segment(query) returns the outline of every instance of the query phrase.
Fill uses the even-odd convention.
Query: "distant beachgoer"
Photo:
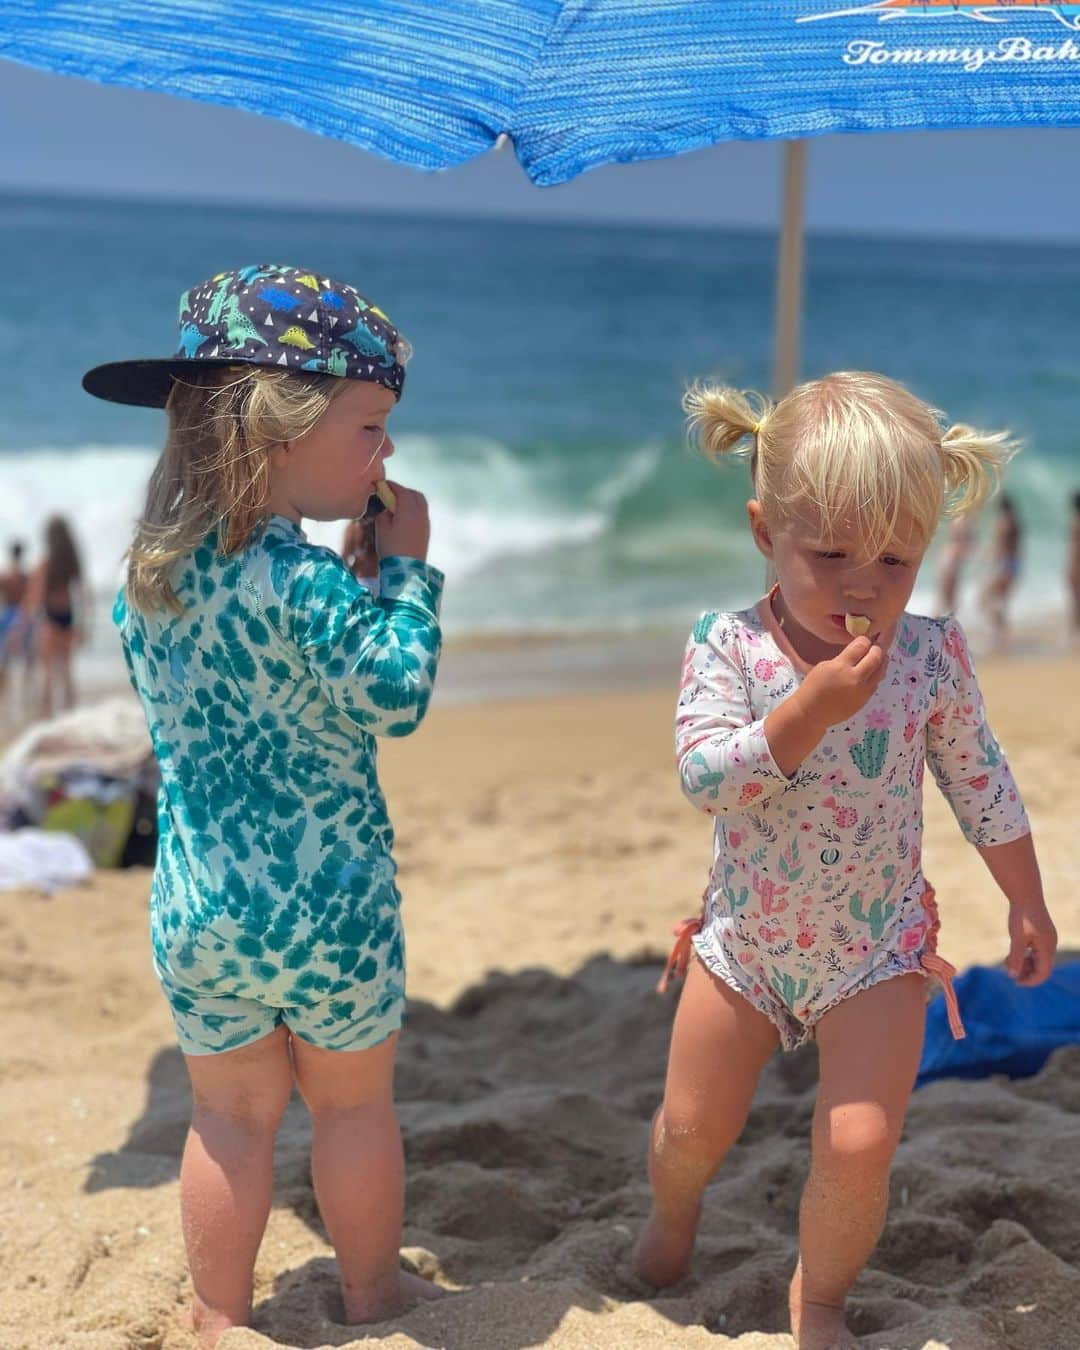
[[[974,545],[974,531],[972,517],[968,514],[961,514],[953,518],[950,524],[939,568],[939,589],[938,614],[943,616],[956,613],[960,582],[965,563],[971,555]]]
[[[379,559],[376,545],[374,517],[365,516],[351,520],[346,527],[341,548],[341,556],[355,578],[377,596],[380,588]]]
[[[22,564],[24,545],[14,540],[10,546],[10,560],[8,568],[0,574],[0,692],[6,687],[9,664],[29,650],[25,639],[16,641],[13,631],[24,603],[29,581],[29,577]]]
[[[1069,529],[1067,578],[1072,604],[1072,625],[1074,636],[1080,637],[1080,493],[1075,493],[1072,499],[1072,516]]]
[[[55,514],[45,524],[45,558],[31,572],[22,611],[15,625],[16,633],[29,622],[35,627],[33,639],[40,684],[37,712],[40,717],[48,718],[58,711],[72,708],[76,701],[73,666],[74,648],[86,638],[88,607],[79,554],[70,527],[64,517]]]
[[[990,574],[982,595],[983,607],[990,625],[992,642],[996,648],[1004,648],[1008,639],[1008,602],[1020,575],[1022,530],[1013,500],[1009,495],[1003,495],[1000,500],[998,514],[994,524],[990,552]]]
[[[395,483],[396,506],[375,523],[382,594],[378,604],[332,550],[309,542],[301,520],[344,521],[363,513],[395,448],[386,428],[403,386],[410,347],[380,309],[322,271],[257,265],[222,273],[189,289],[180,301],[182,347],[172,359],[110,363],[84,375],[87,391],[116,402],[167,409],[168,427],[114,610],[131,679],[144,707],[161,773],[161,833],[150,903],[153,958],[193,1088],[193,1113],[180,1175],[182,1223],[193,1287],[193,1318],[203,1348],[250,1320],[254,1265],[270,1210],[275,1136],[295,1083],[312,1116],[311,1173],[319,1209],[335,1254],[347,1322],[376,1322],[442,1290],[399,1266],[404,1180],[401,1136],[393,1102],[393,1069],[405,1002],[404,943],[391,828],[377,775],[376,737],[406,737],[420,724],[429,706],[441,645],[438,614],[444,574],[428,564],[429,511],[423,494]]]
[[[799,1258],[789,1290],[792,1329],[800,1350],[849,1350],[843,1305],[884,1229],[891,1164],[920,1062],[928,976],[941,981],[954,1035],[964,1034],[950,966],[937,951],[939,920],[934,890],[921,869],[922,783],[927,765],[1008,901],[1009,972],[1020,985],[1038,985],[1050,975],[1056,945],[1024,806],[989,725],[963,631],[954,618],[931,619],[906,611],[918,571],[949,496],[959,511],[977,507],[1011,448],[1005,438],[958,425],[943,431],[935,413],[900,384],[867,372],[842,372],[799,386],[777,404],[730,389],[696,386],[684,404],[704,452],[715,458],[740,449],[749,457],[754,495],[747,505],[752,540],[778,573],[773,590],[749,609],[704,612],[689,635],[676,714],[676,754],[683,789],[692,804],[715,818],[712,868],[699,916],[682,923],[666,974],[687,974],[672,1033],[663,1100],[652,1124],[649,1160],[652,1208],[633,1258],[638,1275],[655,1287],[672,1286],[689,1271],[705,1187],[744,1127],[760,1071],[775,1052],[816,1041],[820,1079],[812,1131],[811,1164],[799,1211]]]

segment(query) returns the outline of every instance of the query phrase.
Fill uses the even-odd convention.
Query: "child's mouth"
[[[829,616],[831,624],[843,633],[846,639],[849,639],[851,635],[846,623],[846,615],[843,613],[834,613]],[[873,625],[875,621],[869,620],[870,626],[867,631],[866,635],[874,641],[879,634]],[[869,616],[858,615],[859,618],[869,618]]]

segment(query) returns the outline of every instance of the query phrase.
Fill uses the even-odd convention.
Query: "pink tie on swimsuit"
[[[672,929],[676,939],[668,958],[664,972],[657,986],[657,992],[663,994],[667,991],[671,979],[679,979],[686,975],[691,954],[693,937],[700,932],[702,925],[702,915],[695,918],[684,919]]]
[[[961,1018],[953,980],[957,973],[956,968],[937,953],[937,940],[940,927],[940,920],[937,907],[934,888],[928,883],[919,901],[928,915],[930,926],[920,963],[924,971],[938,978],[945,999],[949,1026],[954,1039],[964,1039],[966,1034]]]

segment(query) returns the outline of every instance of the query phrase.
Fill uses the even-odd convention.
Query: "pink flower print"
[[[922,922],[904,930],[900,936],[900,949],[902,953],[907,954],[922,948],[925,942],[926,932],[926,924]]]
[[[738,848],[742,842],[742,835],[740,831],[734,830],[730,830],[728,833],[728,840],[731,847]]]
[[[823,780],[825,784],[842,789],[846,789],[849,785],[849,781],[841,770],[832,770]]]
[[[849,875],[854,873],[858,870],[855,864],[849,864],[844,867],[844,874]]]
[[[741,791],[739,799],[739,805],[745,805],[751,802],[761,795],[763,791],[762,785],[757,783],[749,783],[744,785]]]
[[[886,730],[890,728],[891,724],[891,719],[888,712],[884,709],[874,709],[867,715],[867,725],[871,728],[881,730]]]
[[[913,718],[909,718],[905,723],[903,731],[903,735],[905,742],[910,743],[913,739],[917,730],[917,721]]]
[[[823,805],[833,811],[835,822],[838,828],[850,828],[858,822],[858,813],[855,808],[847,806],[841,807],[834,797],[830,796],[824,800]]]
[[[767,681],[772,679],[777,669],[776,664],[772,661],[763,657],[756,662],[753,668],[755,674],[760,679]]]
[[[813,827],[811,821],[802,821],[799,827],[801,831],[806,832],[812,830]]]
[[[798,930],[797,942],[800,948],[805,950],[813,946],[817,938],[817,929],[808,922],[808,912],[807,908],[801,908],[796,915]],[[808,896],[803,905],[809,902]]]
[[[909,687],[914,688],[918,686],[919,682],[919,677],[917,673],[910,671],[906,677],[906,682]]]
[[[786,937],[785,930],[779,926],[773,927],[763,923],[758,930],[760,937],[768,946]]]
[[[985,790],[989,783],[989,779],[988,775],[984,773],[969,780],[969,786],[978,791]]]
[[[845,949],[846,954],[850,956],[863,957],[869,956],[873,949],[872,943],[867,939],[862,939],[847,946]]]
[[[740,964],[747,965],[753,961],[754,957],[754,952],[747,951],[739,954],[738,960]]]

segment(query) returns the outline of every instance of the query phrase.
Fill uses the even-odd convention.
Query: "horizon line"
[[[628,221],[588,215],[533,216],[521,211],[477,210],[448,208],[371,207],[361,203],[350,206],[308,202],[302,209],[279,206],[261,209],[285,216],[292,214],[339,216],[361,215],[383,219],[432,220],[519,225],[532,228],[610,230],[624,232],[653,230],[660,233],[745,235],[775,238],[779,235],[779,210],[776,224],[681,222],[665,219]],[[881,229],[871,226],[852,228],[831,225],[808,227],[805,232],[806,239],[865,239],[875,241],[994,245],[1036,244],[1047,248],[1080,249],[1080,235],[1032,235],[971,233],[970,228],[945,228],[939,231]],[[125,191],[92,193],[0,182],[0,196],[27,198],[48,202],[114,206],[130,205],[149,207],[227,210],[247,214],[251,207],[245,200],[220,197],[195,198],[179,194],[141,194]]]

